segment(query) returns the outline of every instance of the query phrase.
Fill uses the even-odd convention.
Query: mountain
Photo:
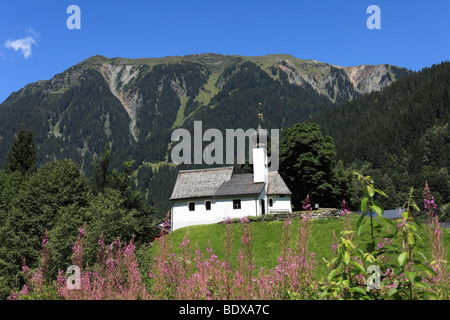
[[[410,186],[418,190],[416,196],[420,197],[426,181],[440,204],[446,204],[450,202],[450,78],[450,62],[444,62],[406,76],[380,91],[374,92],[323,112],[314,116],[311,121],[318,123],[324,133],[332,136],[336,146],[337,158],[357,169],[361,169],[372,176],[378,182],[382,189],[388,190],[390,195],[389,200],[385,199],[390,209],[400,206],[406,201]]]
[[[108,58],[98,55],[87,59],[48,80],[37,81],[10,95],[0,106],[0,164],[4,161],[14,134],[21,123],[32,129],[39,147],[40,163],[65,157],[75,160],[89,176],[92,172],[92,161],[103,152],[106,142],[111,146],[112,167],[119,168],[123,161],[135,160],[134,170],[138,171],[138,184],[143,188],[150,188],[143,179],[153,180],[152,173],[168,160],[171,132],[178,127],[192,129],[193,120],[202,120],[205,128],[255,128],[257,121],[257,105],[262,102],[264,126],[268,128],[279,128],[307,120],[315,114],[373,91],[379,90],[410,73],[407,69],[389,65],[341,67],[311,60],[298,59],[289,55],[271,55],[256,57],[230,56],[207,53],[193,55],[142,59]]]

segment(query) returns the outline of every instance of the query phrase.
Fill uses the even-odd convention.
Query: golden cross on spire
[[[258,123],[260,126],[261,122],[261,104],[262,106],[261,102],[259,102],[258,113]]]

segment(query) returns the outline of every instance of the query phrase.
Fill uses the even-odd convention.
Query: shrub
[[[264,221],[273,221],[275,217],[275,215],[273,214],[265,214],[263,218]]]

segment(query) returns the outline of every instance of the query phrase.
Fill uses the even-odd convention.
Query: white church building
[[[292,212],[291,197],[291,192],[278,172],[269,172],[268,165],[267,149],[265,145],[257,143],[253,150],[253,173],[245,174],[234,174],[234,167],[228,167],[192,170],[180,170],[170,199],[171,205],[171,231],[193,225],[217,223],[228,218],[240,218],[248,216],[258,216],[270,213]]]

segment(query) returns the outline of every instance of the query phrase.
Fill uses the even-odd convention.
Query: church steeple
[[[260,102],[259,101],[258,110],[258,129],[261,125],[261,107],[262,103]]]
[[[267,143],[267,134],[266,130],[263,130],[261,126],[262,115],[261,111],[262,105],[263,104],[259,103],[258,108],[258,127],[254,134],[252,135],[252,139],[255,144],[256,148],[265,148]]]
[[[253,151],[253,167],[254,183],[265,182],[267,189],[268,179],[268,170],[267,147],[267,134],[266,130],[262,129],[261,124],[261,103],[259,103],[258,108],[258,128],[252,136],[252,139],[255,144]]]

